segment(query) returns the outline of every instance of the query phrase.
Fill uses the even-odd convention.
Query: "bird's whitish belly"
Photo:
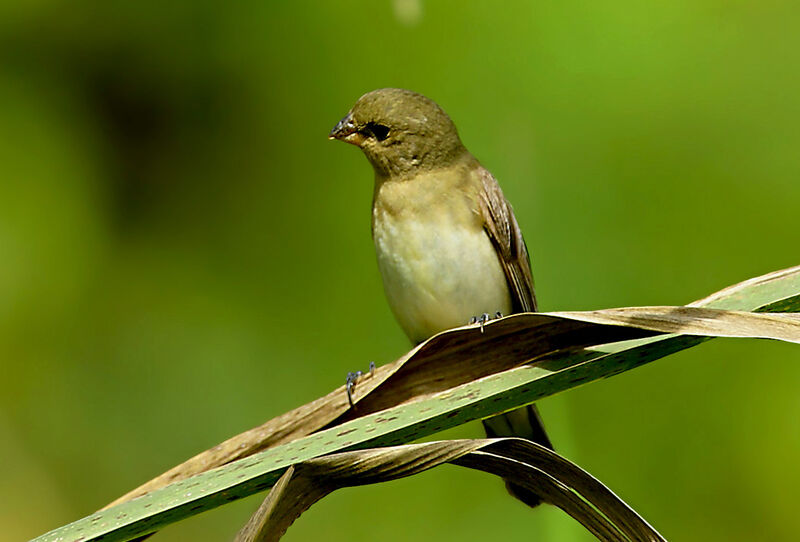
[[[493,245],[482,228],[450,220],[448,216],[398,216],[382,213],[375,217],[373,233],[379,267],[390,306],[396,318],[410,339],[416,343],[446,329],[467,324],[470,318],[485,313],[493,314],[498,311],[507,314],[511,312],[511,300],[506,279]]]

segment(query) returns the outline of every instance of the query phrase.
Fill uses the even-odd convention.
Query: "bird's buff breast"
[[[485,313],[493,314],[498,311],[507,314],[511,311],[511,301],[505,276],[494,248],[477,217],[471,210],[467,201],[449,201],[442,211],[433,201],[415,211],[407,208],[400,212],[395,212],[378,203],[373,210],[373,235],[379,267],[390,306],[396,318],[410,339],[417,343],[443,330],[467,324],[471,317]]]

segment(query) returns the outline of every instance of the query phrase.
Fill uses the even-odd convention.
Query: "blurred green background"
[[[310,2],[105,2],[39,0],[0,3],[0,470],[0,539],[24,540],[87,514],[202,449],[340,386],[347,371],[393,360],[409,347],[385,303],[369,234],[372,171],[357,149],[327,140],[327,133],[362,93],[385,85],[410,88],[436,99],[455,120],[467,146],[499,179],[526,234],[543,311],[688,302],[749,277],[798,264],[800,181],[800,9],[789,1],[563,2],[364,1]],[[676,540],[793,540],[800,531],[800,468],[800,348],[771,342],[718,340],[637,370],[542,401],[541,409],[558,450],[602,479],[667,537]],[[455,540],[590,540],[584,530],[556,509],[529,510],[508,498],[500,482],[480,473],[445,466],[412,479],[336,493],[315,506],[290,529],[285,540]],[[229,540],[259,503],[256,496],[165,529],[159,540]],[[447,436],[479,436],[477,422]]]

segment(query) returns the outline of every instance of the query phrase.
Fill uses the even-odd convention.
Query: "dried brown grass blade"
[[[472,326],[446,331],[430,339],[393,363],[377,368],[374,375],[363,378],[355,390],[356,408],[350,409],[343,386],[324,397],[280,416],[259,427],[232,438],[174,468],[114,501],[109,506],[121,503],[168,484],[248,456],[267,448],[305,436],[321,429],[414,400],[419,400],[452,388],[535,360],[564,349],[572,349],[668,333],[714,337],[761,337],[800,343],[800,316],[794,313],[755,313],[693,307],[631,307],[585,312],[527,313],[514,315],[491,322],[482,329]]]
[[[609,325],[632,326],[641,329],[663,333],[715,337],[762,338],[800,343],[800,313],[786,313],[772,314],[690,307],[652,306],[654,307],[632,307],[580,312],[560,312],[546,313],[550,316],[572,319],[587,323]]]
[[[594,478],[574,464],[545,448],[526,440],[509,438],[445,441],[338,453],[297,464],[287,471],[237,537],[237,542],[276,542],[297,518],[314,503],[336,489],[392,480],[421,472],[447,462],[483,471],[505,478],[513,478],[515,483],[534,490],[548,502],[560,508],[580,522],[599,539],[605,541],[663,541],[657,532],[620,499]]]

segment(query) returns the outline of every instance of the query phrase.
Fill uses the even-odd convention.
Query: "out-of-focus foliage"
[[[798,204],[800,196],[800,10],[791,2],[505,2],[501,4],[421,1],[100,3],[41,1],[0,4],[0,464],[5,466],[0,494],[3,539],[26,539],[82,516],[202,449],[339,386],[346,372],[394,359],[409,347],[385,304],[369,236],[371,169],[357,150],[325,139],[328,131],[362,93],[381,86],[408,87],[436,99],[454,118],[468,147],[495,173],[513,203],[533,257],[539,297],[544,311],[687,302],[740,280],[798,263]],[[544,401],[540,408],[559,451],[601,478],[670,540],[793,539],[798,531],[800,428],[800,356],[788,344],[719,342],[690,350],[636,371]],[[290,531],[286,540],[367,540],[378,531],[385,540],[493,537],[586,540],[581,528],[555,509],[530,511],[510,500],[497,480],[461,469],[439,469],[411,479],[341,492],[321,502]],[[171,527],[158,535],[162,540],[230,539],[258,503],[250,499]],[[449,434],[477,437],[477,424]],[[683,378],[690,366],[708,379]],[[761,371],[784,377],[760,380]]]

